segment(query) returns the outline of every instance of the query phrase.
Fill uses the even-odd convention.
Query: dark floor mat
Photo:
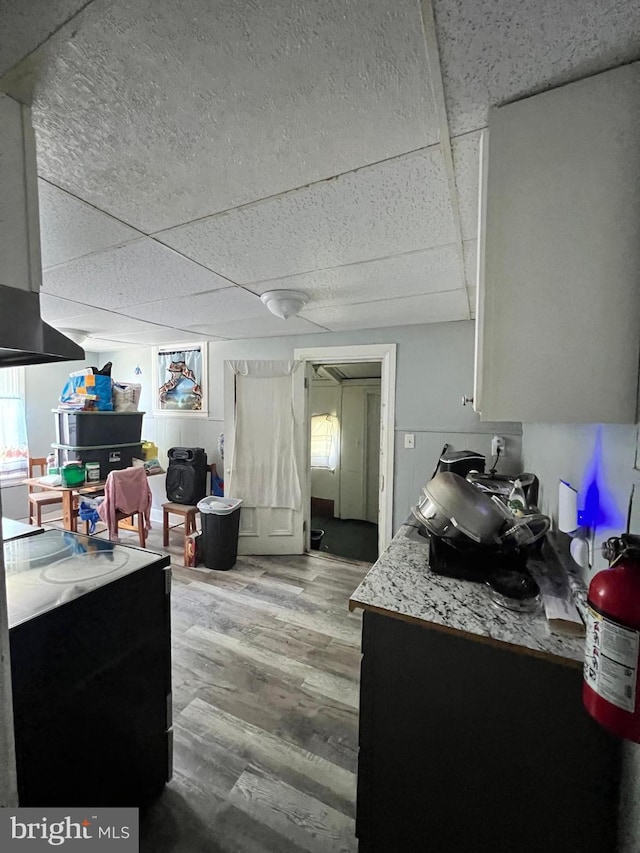
[[[323,530],[319,551],[351,559],[374,563],[378,557],[378,525],[367,521],[333,518],[312,517],[311,524],[312,539],[314,539],[314,531]]]

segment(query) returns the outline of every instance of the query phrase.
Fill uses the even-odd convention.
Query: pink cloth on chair
[[[105,495],[104,500],[98,509],[99,515],[108,528],[109,540],[119,542],[116,510],[128,515],[137,512],[143,515],[146,532],[151,529],[150,516],[152,497],[145,470],[141,467],[131,467],[126,469],[113,471],[107,476],[105,487]]]

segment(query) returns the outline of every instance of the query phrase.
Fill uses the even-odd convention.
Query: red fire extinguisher
[[[638,671],[640,662],[640,536],[624,534],[603,544],[603,553],[610,563],[609,568],[597,573],[589,585],[588,598],[583,693],[584,704],[590,715],[612,733],[620,737],[640,743],[640,680]]]

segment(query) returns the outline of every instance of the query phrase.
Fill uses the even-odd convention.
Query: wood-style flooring
[[[278,557],[241,557],[232,571],[220,572],[182,567],[182,535],[173,533],[169,549],[160,548],[161,530],[154,529],[146,546],[157,551],[167,550],[172,554],[173,576],[172,604],[173,662],[174,776],[161,797],[141,815],[141,853],[338,853],[358,850],[354,832],[361,616],[348,613],[348,598],[370,566],[317,555]],[[123,533],[121,542],[135,544],[136,535]]]

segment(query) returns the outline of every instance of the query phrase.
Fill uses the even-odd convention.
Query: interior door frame
[[[379,516],[378,549],[380,555],[392,540],[395,426],[396,351],[398,346],[394,343],[387,344],[353,345],[326,347],[302,348],[294,348],[294,358],[305,362],[305,376],[313,363],[381,362],[381,438],[379,476]],[[307,476],[301,478],[302,482],[306,526],[307,546],[309,546],[310,526],[310,466],[307,465]],[[304,433],[309,434],[309,423]],[[305,458],[309,458],[308,452],[305,451]],[[307,408],[307,422],[309,417]]]

